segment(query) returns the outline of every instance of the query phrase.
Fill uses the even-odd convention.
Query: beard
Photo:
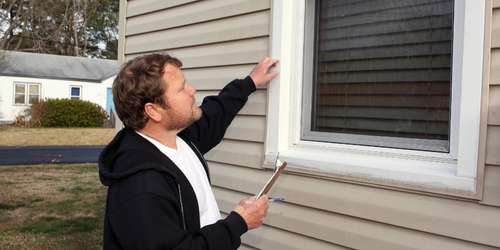
[[[167,114],[169,118],[169,121],[167,126],[167,130],[182,130],[188,127],[200,119],[202,115],[202,111],[200,107],[196,106],[192,106],[190,114],[184,114],[180,112],[177,110],[170,108],[167,109]]]

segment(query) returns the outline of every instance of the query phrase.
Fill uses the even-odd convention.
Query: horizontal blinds
[[[448,140],[449,134],[453,22],[453,1],[423,0],[318,0],[317,5],[313,99],[311,131],[348,133],[367,135],[428,139]]]

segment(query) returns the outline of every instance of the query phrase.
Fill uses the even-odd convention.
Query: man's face
[[[165,119],[165,124],[168,130],[180,130],[187,127],[197,120],[201,118],[202,112],[200,108],[196,105],[195,96],[196,89],[194,87],[187,83],[181,70],[177,67],[168,63],[164,69],[163,78],[167,85],[167,87],[163,97],[166,104],[166,107],[162,115]]]

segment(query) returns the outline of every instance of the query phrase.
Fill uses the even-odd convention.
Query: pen
[[[281,197],[278,197],[274,198],[269,198],[269,202],[283,202],[285,199]]]

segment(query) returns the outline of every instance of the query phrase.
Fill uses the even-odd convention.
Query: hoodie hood
[[[168,165],[173,165],[173,162],[165,156],[151,143],[139,135],[133,130],[129,128],[124,128],[119,131],[110,143],[104,148],[99,157],[98,161],[99,175],[101,183],[106,186],[111,186],[111,185],[137,173],[143,171],[151,170],[168,173],[175,178],[176,174],[173,170],[166,167]],[[161,163],[166,161],[167,164],[158,164],[159,159]]]

